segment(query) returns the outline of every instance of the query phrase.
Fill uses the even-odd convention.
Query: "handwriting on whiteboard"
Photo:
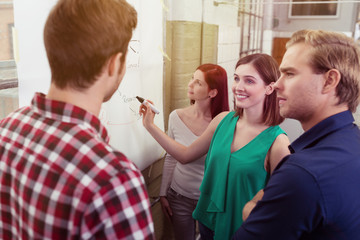
[[[140,66],[140,42],[139,40],[131,39],[128,46],[127,58],[126,60],[128,69],[139,68]]]
[[[110,118],[104,108],[101,109],[99,116],[100,119],[103,124],[108,125],[116,126],[129,125],[134,123],[141,119],[141,115],[138,113],[140,104],[136,98],[134,97],[130,97],[123,93],[118,90],[117,90],[116,94],[120,97],[120,103],[124,105],[125,107],[129,109],[129,111],[128,111],[132,117],[131,118],[124,121],[118,121],[120,120],[115,121],[111,119]]]

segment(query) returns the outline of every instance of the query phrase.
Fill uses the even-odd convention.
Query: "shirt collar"
[[[348,110],[334,115],[327,118],[317,124],[307,131],[305,132],[290,145],[289,148],[292,153],[303,149],[315,142],[319,139],[331,132],[343,127],[354,122],[354,118],[351,112]]]
[[[49,99],[42,93],[36,93],[32,100],[32,106],[33,110],[42,116],[59,121],[64,122],[75,124],[83,125],[84,126],[103,139],[104,141],[109,142],[109,139],[106,128],[102,125],[100,121],[96,116],[85,110],[69,103]]]

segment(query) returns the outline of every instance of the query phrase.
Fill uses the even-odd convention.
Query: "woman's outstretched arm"
[[[221,113],[212,120],[207,128],[202,135],[189,146],[187,147],[177,142],[170,137],[157,126],[154,123],[154,116],[155,116],[148,104],[141,104],[139,112],[143,117],[143,125],[152,136],[164,149],[168,153],[172,156],[178,161],[183,164],[193,161],[199,158],[208,152],[212,137],[218,124],[228,112]]]

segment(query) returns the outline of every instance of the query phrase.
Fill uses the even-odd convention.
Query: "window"
[[[339,1],[335,0],[300,0],[290,0],[289,17],[290,18],[334,18],[338,17],[339,7],[337,2]]]
[[[238,23],[241,28],[241,36],[240,53],[240,57],[255,53],[258,53],[262,51],[262,36],[263,30],[262,32],[263,24],[263,0],[239,0],[239,6]]]
[[[14,25],[13,4],[13,0],[0,0],[0,119],[4,118],[8,114],[18,108],[18,83],[16,65],[14,58],[13,49],[13,45],[12,30]]]

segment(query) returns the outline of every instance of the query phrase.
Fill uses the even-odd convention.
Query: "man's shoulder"
[[[18,109],[12,112],[8,115],[2,119],[0,119],[0,127],[4,127],[5,125],[5,124],[14,119],[19,120],[26,115],[31,110],[30,106],[27,106],[19,108]]]
[[[360,176],[358,173],[360,170],[360,162],[358,158],[360,155],[360,150],[354,150],[358,152],[350,152],[351,149],[339,148],[337,149],[330,146],[319,146],[313,149],[309,148],[302,151],[291,154],[285,157],[284,161],[274,174],[279,174],[280,180],[289,185],[290,189],[295,186],[294,182],[298,182],[300,186],[306,182],[307,187],[313,186],[314,190],[318,188],[322,194],[329,195],[333,195],[333,193],[348,191],[352,192],[351,187],[355,181],[357,185],[360,180]]]
[[[137,171],[138,169],[134,164],[133,162],[129,160],[125,154],[111,146],[111,145],[102,139],[98,137],[94,137],[88,140],[90,141],[86,144],[90,147],[94,158],[94,161],[98,161],[100,160],[104,161],[104,163],[114,166],[118,169],[128,169]]]
[[[142,174],[138,167],[122,153],[103,141],[97,141],[92,138],[92,147],[83,145],[80,149],[89,149],[85,152],[78,152],[77,155],[82,157],[77,161],[76,168],[81,172],[85,173],[84,176],[91,180],[91,185],[94,187],[87,189],[96,194],[102,188],[101,192],[114,191],[114,186],[122,186],[128,191],[136,189],[138,190],[143,188],[144,182]]]
[[[314,133],[304,136],[307,138],[300,138],[289,146],[295,150],[287,159],[286,163],[289,164],[300,166],[306,169],[311,169],[322,172],[326,169],[336,168],[338,165],[342,165],[346,162],[352,162],[355,164],[360,161],[353,161],[357,160],[360,153],[360,132],[358,126],[351,124],[345,124],[347,125],[337,128],[333,128],[326,132],[321,134],[315,135]]]
[[[91,176],[97,176],[93,178],[94,180],[98,179],[100,185],[114,178],[118,178],[122,175],[128,176],[129,175],[140,175],[141,173],[134,163],[128,159],[125,154],[111,146],[101,134],[93,128],[89,126],[69,123],[63,123],[63,125],[59,125],[59,130],[63,131],[61,140],[60,141],[62,147],[55,148],[54,151],[63,158],[68,160],[70,164],[74,164],[79,171],[85,173],[91,171]],[[57,131],[53,135],[57,137]]]

